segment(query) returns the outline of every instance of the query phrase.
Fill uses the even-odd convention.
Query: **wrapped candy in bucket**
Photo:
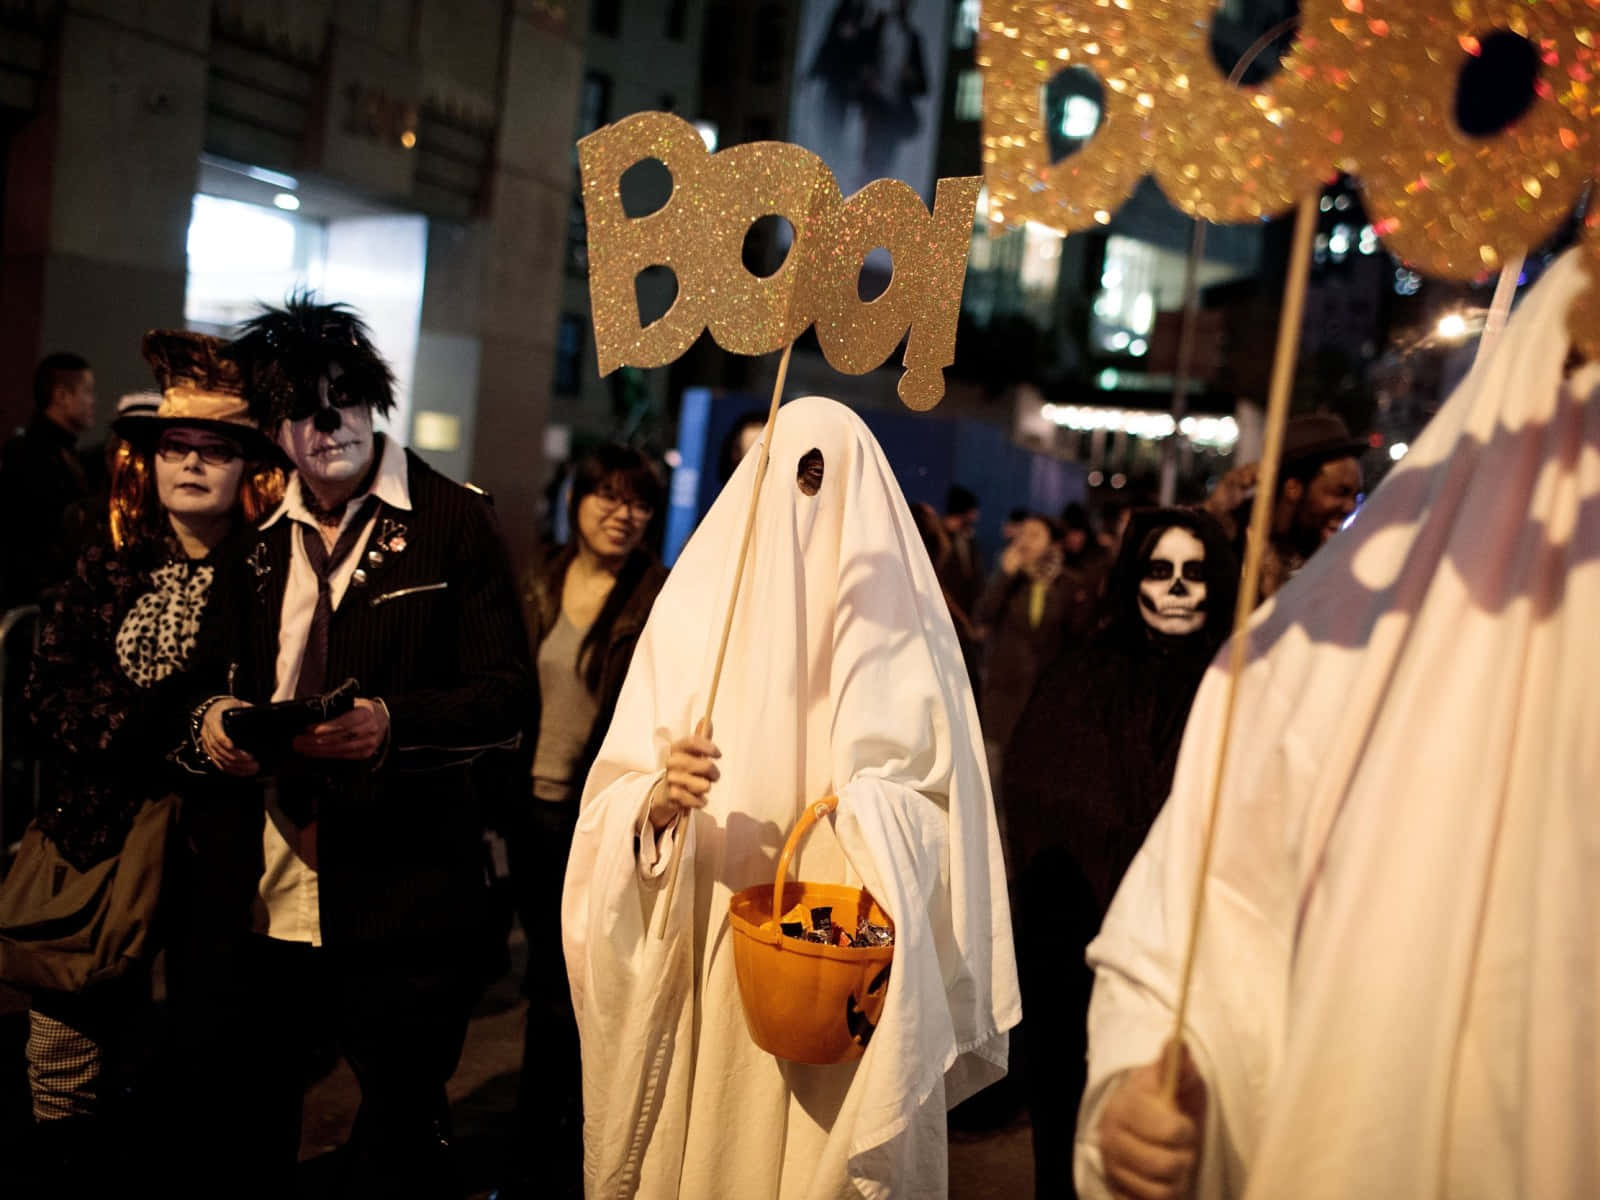
[[[863,1054],[880,1017],[886,997],[894,950],[892,921],[865,890],[843,885],[785,881],[790,860],[801,839],[818,820],[834,811],[838,801],[833,796],[809,805],[794,827],[779,858],[774,884],[745,888],[729,900],[735,965],[747,1026],[756,1045],[779,1058],[814,1066],[849,1062]],[[825,908],[829,933],[821,938],[806,935],[822,932],[817,912]],[[783,924],[800,925],[799,936],[785,935]],[[849,944],[839,945],[841,930]]]

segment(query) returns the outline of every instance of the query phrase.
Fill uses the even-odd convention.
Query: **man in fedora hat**
[[[1339,416],[1321,412],[1291,417],[1285,428],[1269,541],[1263,562],[1260,597],[1263,602],[1279,590],[1354,512],[1364,482],[1359,458],[1368,447],[1364,441],[1352,437]],[[1220,520],[1239,545],[1242,560],[1244,535],[1249,521],[1248,509],[1259,472],[1258,463],[1247,463],[1226,474],[1205,502],[1205,508]]]

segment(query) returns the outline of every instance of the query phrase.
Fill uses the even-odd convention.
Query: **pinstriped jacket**
[[[406,455],[411,511],[379,507],[368,549],[385,548],[377,560],[364,559],[362,584],[349,588],[330,625],[327,681],[358,680],[361,695],[382,699],[391,718],[389,749],[377,763],[333,768],[320,805],[318,841],[322,931],[325,944],[401,940],[418,935],[471,933],[481,915],[483,900],[482,818],[469,771],[472,761],[487,749],[514,746],[527,730],[537,697],[527,638],[507,553],[491,509],[481,496],[446,479],[409,451]],[[261,531],[231,575],[232,595],[224,632],[231,694],[253,703],[268,703],[274,688],[280,621],[290,561],[293,522],[280,521]]]

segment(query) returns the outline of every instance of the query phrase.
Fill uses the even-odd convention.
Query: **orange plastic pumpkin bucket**
[[[801,839],[818,820],[834,811],[838,799],[830,797],[809,805],[791,832],[778,861],[774,885],[746,888],[730,898],[730,920],[736,973],[747,1026],[755,1044],[776,1057],[809,1065],[832,1065],[860,1058],[877,1024],[886,998],[894,946],[841,947],[785,937],[778,926],[782,915],[797,904],[832,906],[835,924],[853,930],[863,914],[873,923],[893,928],[893,923],[866,891],[849,886],[786,881],[789,863]]]

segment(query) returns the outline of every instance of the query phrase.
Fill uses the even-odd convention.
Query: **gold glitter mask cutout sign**
[[[979,60],[984,70],[986,175],[994,224],[1033,219],[1068,232],[1105,224],[1141,176],[1152,173],[1175,206],[1195,217],[1226,224],[1277,214],[1320,179],[1341,170],[1358,175],[1376,229],[1395,253],[1426,273],[1457,278],[1477,277],[1552,234],[1571,211],[1595,166],[1595,118],[1600,115],[1600,4],[1585,0],[1303,0],[1301,28],[1277,75],[1261,88],[1230,87],[1208,49],[1213,0],[985,0]],[[1538,75],[1529,109],[1496,133],[1471,137],[1456,124],[1456,97],[1463,71],[1495,35],[1521,38],[1538,62]],[[1082,149],[1052,164],[1043,111],[1044,87],[1056,73],[1075,65],[1093,73],[1105,93],[1101,123]]]
[[[600,374],[624,365],[654,367],[674,361],[708,328],[719,347],[734,353],[757,356],[783,348],[814,322],[825,357],[835,369],[853,375],[878,367],[910,329],[898,393],[909,408],[931,409],[944,395],[943,368],[951,363],[973,217],[981,178],[940,179],[932,214],[906,183],[879,179],[846,201],[823,160],[800,146],[757,142],[710,153],[691,124],[669,113],[640,113],[599,130],[578,142],[588,237],[591,297]],[[795,233],[783,265],[770,277],[755,276],[743,266],[741,250],[751,224],[770,214],[787,219]],[[620,197],[621,178],[634,164],[658,159],[672,176],[672,194],[663,206],[647,216],[628,217]],[[666,314],[642,326],[634,283],[641,270],[668,266],[677,279],[677,298]],[[861,301],[856,288],[864,259],[875,247],[889,250],[893,269],[888,289],[871,301]]]

